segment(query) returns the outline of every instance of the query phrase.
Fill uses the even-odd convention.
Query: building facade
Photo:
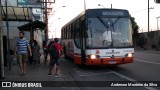
[[[19,35],[19,29],[16,27],[21,26],[33,21],[38,20],[43,22],[44,21],[43,16],[44,18],[43,14],[42,3],[38,3],[43,1],[44,0],[1,0],[1,4],[0,2],[1,7],[0,8],[2,12],[2,15],[0,12],[1,17],[0,15],[0,67],[0,78],[3,78],[4,76],[4,67],[8,67],[11,68],[10,62],[11,63],[9,59],[8,58],[12,55],[8,55],[8,51],[16,49],[15,48],[15,41],[16,39]],[[42,41],[43,43],[42,35],[44,35],[42,31],[45,31],[43,30],[39,30],[41,31],[36,31],[34,32],[35,36],[34,39],[36,39],[40,44],[42,48]],[[30,39],[30,32],[25,31],[25,37],[28,39]],[[5,47],[7,49],[2,49]],[[3,42],[4,40],[5,42],[5,43]],[[7,3],[5,2],[7,1]]]

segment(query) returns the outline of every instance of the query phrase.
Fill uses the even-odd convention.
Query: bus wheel
[[[64,57],[67,58],[66,51],[66,47],[64,47]]]

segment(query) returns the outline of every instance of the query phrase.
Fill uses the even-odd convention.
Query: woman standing
[[[40,47],[37,41],[35,40],[33,40],[33,46],[32,44],[33,51],[32,49],[33,55],[33,62],[36,64],[40,64],[40,51],[39,53]]]

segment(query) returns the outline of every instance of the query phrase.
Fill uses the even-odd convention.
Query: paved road
[[[74,64],[69,60],[63,58],[61,64],[61,77],[59,78],[54,78],[53,76],[49,77],[47,74],[48,74],[48,65],[42,64],[39,66],[32,66],[28,65],[28,68],[27,75],[23,76],[19,76],[18,71],[19,70],[18,65],[13,65],[12,69],[11,71],[5,70],[6,71],[5,75],[6,75],[5,81],[65,81],[64,84],[64,85],[71,82],[66,82],[71,80],[73,84],[78,87],[60,87],[44,88],[40,88],[37,90],[41,89],[46,90],[92,90],[120,90],[118,89],[127,90],[160,90],[160,87],[98,87],[99,84],[105,84],[101,82],[94,82],[97,81],[133,81],[139,83],[137,82],[144,81],[150,81],[148,82],[156,81],[160,81],[160,53],[155,53],[151,51],[135,51],[135,59],[134,63],[121,65],[114,67],[88,67],[80,67]],[[90,82],[83,82],[84,81],[95,81],[89,83],[94,83],[95,85],[92,84],[92,87],[82,87],[88,85],[86,84]],[[2,88],[2,90],[11,90],[11,88]],[[17,90],[17,88],[12,88],[12,90]],[[23,88],[23,90],[28,90],[27,88]],[[36,90],[34,89],[36,88],[29,88],[29,90],[32,89]],[[72,81],[81,81],[81,82],[74,82]]]
[[[128,64],[120,65],[116,67],[88,67],[82,68],[75,66],[71,63],[69,63],[67,64],[71,67],[69,69],[73,68],[73,72],[76,72],[77,73],[73,75],[78,75],[78,80],[83,81],[133,81],[137,82],[142,81],[160,81],[160,54],[159,52],[149,51],[135,51],[135,59],[134,63]],[[132,89],[145,90],[160,90],[160,88],[144,87],[146,88],[134,88]],[[111,89],[115,90],[118,88],[113,88]],[[122,89],[126,90],[129,88],[124,88]]]

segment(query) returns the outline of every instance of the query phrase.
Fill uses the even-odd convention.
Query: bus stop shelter
[[[35,31],[38,27],[40,30],[44,30],[46,26],[46,24],[40,21],[36,20],[37,21],[30,22],[21,26],[17,27],[19,30],[20,31],[26,31],[30,32],[31,40],[35,39],[34,38],[34,29]]]

